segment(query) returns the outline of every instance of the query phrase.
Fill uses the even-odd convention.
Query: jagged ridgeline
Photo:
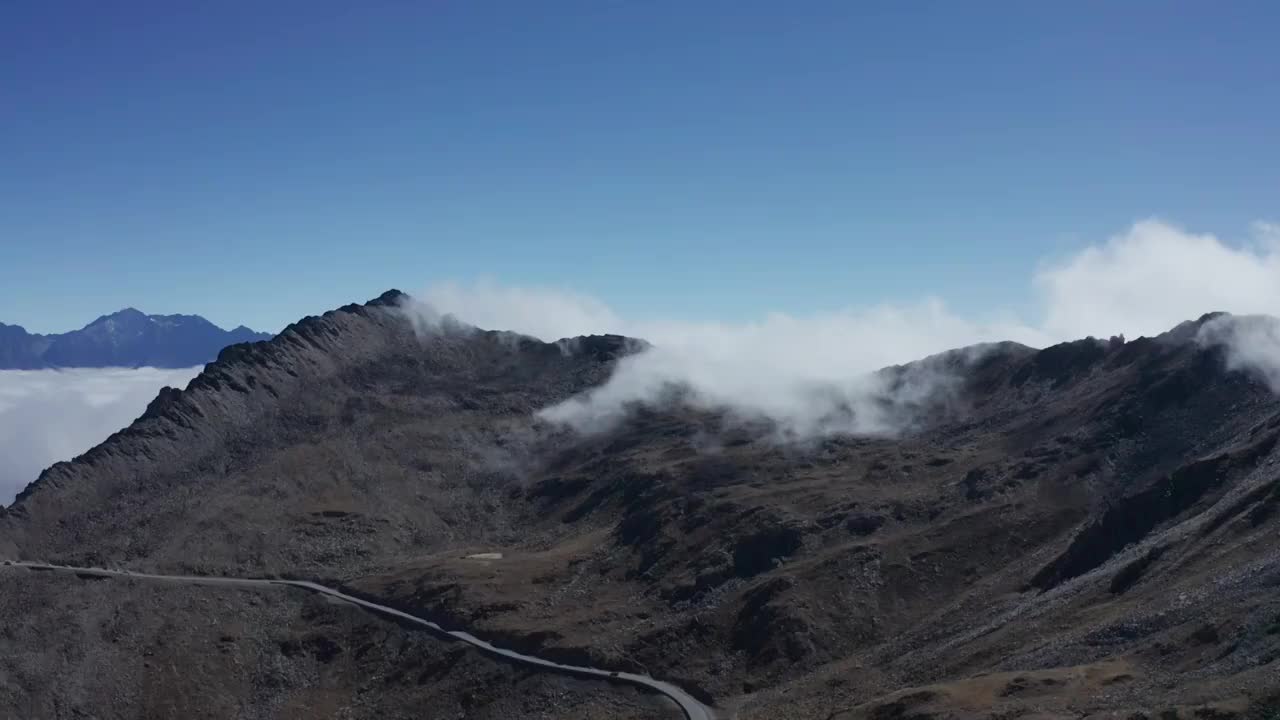
[[[118,312],[102,316],[79,330],[58,334],[45,335],[29,333],[21,326],[0,324],[0,370],[17,369],[131,367],[184,368],[201,365],[213,359],[222,348],[232,344],[270,339],[271,335],[254,331],[241,325],[227,332],[197,315],[147,315],[131,307]]]
[[[1280,629],[1277,450],[1280,405],[1262,378],[1234,366],[1221,346],[1196,342],[1208,316],[1153,338],[1075,341],[1040,350],[1005,342],[884,370],[887,389],[941,368],[954,375],[944,402],[914,397],[910,410],[924,417],[897,436],[830,435],[785,443],[767,422],[670,396],[631,407],[624,421],[579,433],[538,418],[538,411],[603,386],[622,359],[644,346],[616,335],[553,343],[414,315],[410,299],[393,290],[374,300],[301,320],[270,340],[229,346],[184,390],[165,389],[138,420],[80,458],[49,468],[0,518],[0,550],[6,557],[170,573],[309,578],[542,658],[661,677],[741,718],[1045,717],[1265,717],[1276,708]],[[300,594],[87,580],[6,570],[0,588],[0,714],[16,717],[98,715],[207,717],[338,714],[353,717],[677,717],[670,706],[630,689],[517,669],[352,609]]]

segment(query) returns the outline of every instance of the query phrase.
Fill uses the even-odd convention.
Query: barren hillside
[[[768,423],[672,402],[636,406],[622,425],[583,435],[535,419],[535,411],[600,385],[637,343],[612,335],[552,343],[450,324],[420,334],[397,307],[404,296],[392,293],[298,322],[270,341],[229,347],[186,390],[165,390],[135,423],[75,461],[52,467],[0,515],[0,557],[163,572],[312,578],[539,656],[667,678],[714,704],[726,718],[1134,717],[1274,717],[1280,696],[1279,401],[1248,373],[1227,370],[1220,349],[1194,343],[1196,321],[1153,339],[1073,342],[1041,350],[1005,343],[884,371],[890,380],[940,366],[958,379],[952,396],[913,403],[914,423],[901,435],[782,442]],[[5,568],[0,573],[0,710],[14,717],[678,717],[671,705],[620,686],[533,673],[356,611],[302,595],[53,578]]]

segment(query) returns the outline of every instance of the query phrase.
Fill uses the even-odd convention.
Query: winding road
[[[464,631],[446,630],[437,624],[393,608],[348,595],[338,590],[306,581],[253,578],[167,575],[95,568],[72,567],[22,561],[4,561],[0,567],[26,568],[31,570],[59,572],[81,576],[175,582],[193,584],[259,588],[282,586],[294,587],[335,598],[358,606],[378,614],[398,618],[423,627],[438,634],[464,642],[485,652],[511,661],[560,673],[628,684],[661,694],[675,702],[688,720],[715,720],[716,716],[712,709],[675,685],[640,674],[563,664],[497,647]]]

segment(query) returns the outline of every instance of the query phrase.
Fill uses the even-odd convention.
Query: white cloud
[[[537,337],[551,340],[585,334],[600,334],[614,332],[623,324],[620,318],[602,302],[592,297],[564,290],[548,288],[525,288],[500,285],[490,280],[483,280],[469,286],[450,283],[435,285],[414,297],[426,306],[446,315],[465,308],[465,316],[461,316],[467,323],[484,329],[511,330]],[[421,307],[417,315],[428,322],[435,322],[428,309],[425,316]]]
[[[164,385],[183,387],[201,368],[191,368],[174,370],[149,368],[131,369],[110,368],[21,371],[0,371],[0,504],[6,504],[46,467],[57,461],[68,460],[92,447],[139,416]]]
[[[545,411],[543,416],[587,429],[606,426],[632,402],[653,401],[676,383],[691,389],[685,399],[698,405],[727,407],[744,415],[769,417],[791,434],[805,435],[834,431],[875,432],[895,429],[903,419],[886,408],[886,401],[902,401],[901,387],[894,396],[867,374],[886,365],[903,363],[946,350],[990,341],[1013,340],[1037,347],[1090,335],[1154,335],[1209,311],[1280,314],[1280,245],[1275,224],[1256,223],[1253,243],[1234,247],[1211,235],[1190,233],[1158,220],[1146,220],[1099,245],[1088,246],[1062,262],[1042,264],[1025,285],[1038,299],[1038,318],[1028,322],[1006,314],[990,318],[965,318],[949,310],[944,302],[930,297],[909,305],[857,307],[800,316],[772,313],[752,322],[635,322],[621,317],[601,301],[561,289],[505,287],[489,281],[467,287],[454,284],[434,287],[421,294],[428,306],[486,329],[511,330],[548,340],[583,334],[612,332],[650,340],[654,348],[622,362],[609,382],[594,392]],[[946,387],[947,378],[932,374],[907,387],[918,396]],[[1270,350],[1266,343],[1251,343],[1242,367],[1257,367]]]
[[[451,284],[426,289],[408,312],[420,329],[434,329],[445,314],[486,329],[510,330],[549,341],[578,335],[612,333],[648,340],[654,347],[622,361],[606,386],[543,412],[543,417],[587,431],[606,428],[623,415],[628,404],[662,397],[676,386],[684,386],[683,400],[699,407],[728,407],[744,418],[769,418],[787,437],[807,437],[832,432],[878,433],[896,431],[903,425],[902,401],[918,401],[949,379],[937,373],[918,373],[891,394],[872,371],[974,343],[1009,339],[1032,344],[1046,339],[1037,331],[1009,320],[970,321],[953,313],[939,300],[930,297],[910,306],[881,305],[801,316],[773,313],[746,323],[627,321],[597,299],[554,288],[504,287],[487,280],[468,287]]]
[[[1280,393],[1280,322],[1275,317],[1254,315],[1250,316],[1220,316],[1212,319],[1201,326],[1196,340],[1207,345],[1224,345],[1227,351],[1227,365],[1229,369],[1238,369],[1251,372],[1265,381],[1275,393]]]
[[[631,402],[652,400],[674,385],[687,385],[691,392],[685,399],[698,407],[727,407],[747,418],[769,417],[788,436],[806,437],[831,432],[878,433],[899,429],[903,420],[891,400],[902,399],[904,390],[923,396],[946,380],[939,374],[919,375],[893,395],[871,373],[886,366],[908,362],[943,350],[1010,337],[1029,343],[1041,339],[1034,331],[1014,325],[966,320],[952,313],[939,300],[929,299],[907,307],[879,306],[798,317],[777,312],[749,323],[642,323],[622,325],[618,332],[650,340],[654,348],[623,361],[605,387],[544,412],[544,417],[586,430],[608,427]]]
[[[1255,243],[1234,247],[1209,234],[1193,234],[1162,222],[1151,220],[1135,224],[1130,230],[1101,245],[1088,247],[1063,263],[1042,268],[1034,280],[1045,310],[1043,326],[1045,333],[1060,340],[1092,334],[1154,335],[1184,321],[1218,309],[1238,314],[1265,313],[1280,314],[1280,255],[1275,241],[1276,225],[1255,223]]]

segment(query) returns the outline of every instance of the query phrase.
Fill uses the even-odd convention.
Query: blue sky
[[[797,312],[939,295],[964,312],[1026,306],[1036,263],[1075,252],[1152,215],[1225,236],[1244,236],[1253,220],[1275,218],[1280,188],[1280,82],[1274,40],[1280,9],[1269,3],[635,2],[338,2],[110,3],[67,1],[3,3],[0,16],[0,320],[38,331],[66,330],[127,304],[151,312],[196,312],[220,324],[276,330],[296,318],[397,288],[488,276],[507,284],[564,287],[601,298],[632,317],[741,319],[773,310]]]

